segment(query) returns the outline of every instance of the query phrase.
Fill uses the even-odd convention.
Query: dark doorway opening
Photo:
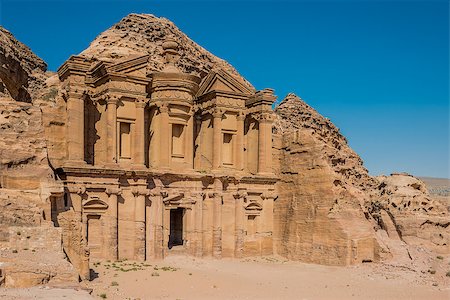
[[[173,246],[178,246],[183,245],[183,223],[184,209],[182,208],[176,208],[178,209],[174,209],[170,210],[170,232],[168,246],[170,250]]]

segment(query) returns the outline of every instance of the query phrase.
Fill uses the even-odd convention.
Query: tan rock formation
[[[368,197],[360,187],[364,187],[367,182],[373,182],[362,165],[362,161],[348,146],[345,139],[331,122],[323,117],[294,94],[289,94],[274,111],[279,117],[274,127],[275,132],[279,134],[277,149],[280,164],[277,171],[281,179],[277,187],[279,197],[274,206],[274,222],[277,252],[292,259],[324,264],[343,265],[358,263],[365,261],[377,261],[379,257],[379,247],[374,234],[373,226],[367,219],[363,204]]]
[[[36,56],[27,46],[16,40],[10,32],[0,26],[0,96],[11,96],[15,101],[32,102],[32,96],[37,92],[45,78],[44,73],[47,67],[43,60]]]
[[[80,53],[80,56],[107,61],[118,61],[123,58],[128,58],[134,56],[149,55],[147,67],[147,73],[161,71],[164,67],[163,49],[162,45],[166,38],[170,36],[182,46],[179,50],[180,58],[177,64],[181,71],[185,73],[197,75],[203,78],[212,70],[217,69],[222,69],[231,75],[242,84],[251,89],[254,90],[253,86],[244,78],[227,62],[215,56],[197,44],[188,37],[168,19],[156,17],[150,14],[130,14],[122,19],[122,20],[98,36],[87,49]]]
[[[47,157],[47,141],[45,136],[41,110],[35,97],[40,94],[44,85],[46,64],[24,45],[16,40],[9,32],[0,27],[0,195],[0,258],[2,283],[8,287],[22,287],[49,282],[64,282],[77,283],[78,273],[65,258],[61,244],[61,229],[53,227],[51,220],[51,207],[57,197],[62,197],[62,187],[57,185]]]
[[[450,234],[448,229],[450,225],[450,217],[447,208],[440,202],[434,199],[430,196],[424,183],[420,180],[408,174],[393,174],[390,176],[380,176],[376,178],[379,182],[378,188],[373,190],[370,203],[368,204],[370,213],[382,226],[391,220],[400,238],[409,244],[421,244],[425,243],[433,249],[442,253],[450,253]]]

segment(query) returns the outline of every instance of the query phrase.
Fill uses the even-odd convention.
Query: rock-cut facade
[[[198,76],[184,73],[175,66],[179,57],[177,41],[169,38],[163,43],[165,66],[161,71],[148,71],[148,55],[129,57],[115,61],[90,60],[79,56],[72,56],[57,71],[61,82],[67,125],[63,127],[56,124],[49,135],[49,139],[64,141],[64,147],[49,153],[58,177],[64,185],[64,195],[52,197],[51,215],[55,223],[64,223],[68,217],[64,212],[71,208],[71,221],[79,219],[81,239],[85,239],[91,259],[129,259],[141,261],[151,258],[163,258],[172,251],[182,252],[196,256],[237,257],[256,255],[269,255],[273,253],[273,203],[276,198],[275,187],[277,180],[272,168],[272,124],[275,119],[271,106],[276,99],[271,89],[255,91],[244,85],[224,70],[212,70],[202,79]]]

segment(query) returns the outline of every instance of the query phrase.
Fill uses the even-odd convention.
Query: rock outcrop
[[[164,63],[162,44],[166,38],[171,37],[178,41],[182,46],[179,50],[180,58],[176,66],[185,73],[196,74],[203,78],[213,69],[222,69],[229,73],[237,80],[251,89],[254,90],[253,86],[244,78],[227,62],[215,56],[197,44],[193,41],[170,21],[164,18],[159,18],[149,14],[130,14],[122,19],[122,20],[98,36],[87,49],[83,51],[80,55],[90,59],[115,60],[136,55],[136,56],[149,55],[148,64],[149,72],[160,71],[164,68]]]
[[[276,171],[280,176],[279,198],[275,206],[275,225],[279,253],[293,259],[297,259],[316,263],[337,264],[348,264],[391,257],[393,254],[385,237],[403,242],[403,247],[407,244],[425,244],[440,252],[449,253],[448,237],[449,216],[445,206],[431,198],[423,182],[412,176],[405,174],[394,174],[390,176],[371,177],[366,170],[360,157],[349,147],[345,138],[334,125],[294,94],[290,94],[275,108],[278,118],[273,130],[279,134],[276,157],[281,163]]]
[[[37,93],[42,84],[45,79],[45,73],[47,66],[43,60],[38,57],[24,44],[16,40],[10,32],[0,26],[0,96],[9,96],[16,101],[31,102],[34,94]]]
[[[275,233],[277,240],[277,251],[291,259],[323,264],[344,265],[379,260],[380,250],[371,222],[367,220],[369,216],[364,207],[364,202],[370,200],[365,192],[376,181],[369,176],[359,157],[347,144],[346,140],[329,120],[324,118],[297,96],[289,94],[274,111],[279,116],[273,130],[281,136],[277,149],[280,165],[277,171],[281,180],[278,185],[279,197],[274,207]]]
[[[50,210],[52,199],[55,195],[62,196],[63,189],[55,183],[53,171],[49,165],[46,139],[42,115],[40,96],[45,89],[46,72],[46,64],[27,47],[18,41],[7,31],[0,27],[0,261],[4,285],[8,287],[25,287],[48,282],[66,282],[77,283],[78,274],[71,264],[65,259],[65,255],[61,246],[62,238],[60,229],[53,226]]]

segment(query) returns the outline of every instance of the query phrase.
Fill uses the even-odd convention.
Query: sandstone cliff
[[[391,257],[394,247],[386,237],[401,241],[406,248],[405,242],[412,244],[426,244],[435,250],[447,253],[449,237],[447,231],[449,216],[445,207],[430,197],[423,183],[410,175],[396,174],[389,176],[371,177],[366,170],[360,157],[349,147],[345,138],[333,124],[295,95],[289,94],[275,110],[278,117],[273,129],[279,136],[275,154],[281,163],[275,171],[280,175],[279,196],[275,208],[275,224],[278,252],[292,259],[304,260],[317,263],[338,264],[348,264]]]
[[[162,71],[164,64],[162,44],[167,37],[172,36],[181,46],[179,52],[181,56],[177,65],[183,72],[196,74],[202,77],[206,76],[209,71],[213,69],[222,69],[229,73],[236,79],[254,91],[253,86],[244,78],[227,62],[215,56],[197,44],[193,41],[170,21],[164,18],[159,18],[149,14],[130,14],[122,19],[122,20],[101,34],[93,41],[89,47],[80,54],[88,58],[107,60],[118,59],[133,55],[149,55],[148,65],[149,71]]]
[[[16,40],[10,32],[0,26],[0,96],[11,96],[15,101],[31,102],[33,96],[41,86],[45,78],[44,74],[47,67],[44,61],[38,57],[24,44]]]
[[[52,193],[62,194],[62,187],[55,185],[54,175],[47,158],[47,143],[42,116],[40,96],[45,87],[46,73],[46,64],[27,47],[18,41],[7,31],[0,27],[0,257],[1,267],[6,275],[5,285],[11,287],[22,287],[49,282],[77,282],[78,276],[76,271],[65,258],[61,246],[61,229],[52,227],[50,205]]]

